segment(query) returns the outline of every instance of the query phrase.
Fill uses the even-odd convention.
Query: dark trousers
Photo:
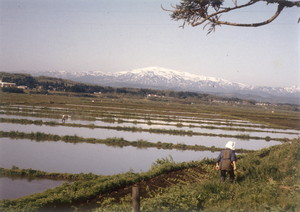
[[[230,182],[233,182],[235,177],[234,172],[233,170],[227,170],[229,171],[225,170],[220,170],[221,180],[223,183],[225,180],[227,175],[229,175]]]

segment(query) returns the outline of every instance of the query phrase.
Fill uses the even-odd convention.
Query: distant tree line
[[[2,90],[3,92],[16,93],[24,93],[24,90],[16,87],[3,87]]]
[[[13,74],[5,73],[1,72],[0,75],[0,80],[1,78],[3,82],[16,83],[17,86],[26,86],[31,89],[36,88],[37,85],[38,87],[38,81],[33,77],[29,75],[25,74]]]
[[[83,95],[98,94],[107,94],[130,95],[144,97],[148,96],[153,99],[158,98],[168,97],[182,99],[200,99],[206,101],[213,99],[217,99],[220,101],[236,102],[241,100],[237,98],[228,98],[218,97],[207,94],[197,93],[198,92],[182,91],[158,90],[143,88],[116,88],[108,86],[93,85],[80,83],[68,80],[58,78],[39,76],[41,77],[34,77],[28,74],[16,74],[12,73],[0,72],[0,78],[3,82],[7,82],[16,83],[17,86],[27,86],[31,91],[29,92],[42,93],[46,94],[52,91],[69,92],[79,93]],[[12,88],[2,88],[2,91],[5,92],[24,93],[22,89]]]

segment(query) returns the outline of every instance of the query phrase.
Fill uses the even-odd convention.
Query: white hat
[[[232,149],[230,150],[235,150],[235,142],[232,141],[228,141],[226,145],[224,146],[227,148]]]

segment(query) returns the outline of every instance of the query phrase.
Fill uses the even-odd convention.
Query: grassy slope
[[[238,170],[236,182],[232,184],[228,183],[221,183],[218,178],[218,173],[211,168],[210,170],[206,168],[207,173],[196,180],[186,181],[182,181],[175,185],[162,189],[158,189],[154,192],[150,191],[151,197],[142,198],[141,205],[143,211],[299,211],[300,209],[298,201],[300,196],[299,184],[300,152],[300,139],[296,139],[291,143],[282,145],[261,150],[257,152],[248,154],[238,162]],[[101,201],[102,205],[95,211],[117,211],[130,210],[130,198],[125,196],[116,204],[113,196]],[[187,176],[194,172],[189,169],[185,169],[181,174]]]

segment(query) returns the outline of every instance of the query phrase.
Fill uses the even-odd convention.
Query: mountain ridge
[[[88,72],[68,72],[64,71],[56,72],[38,73],[43,75],[69,79],[80,82],[117,87],[127,87],[161,89],[167,89],[179,91],[187,91],[207,93],[218,95],[222,95],[241,98],[246,96],[255,100],[266,100],[271,102],[275,100],[281,103],[294,103],[299,104],[300,90],[300,86],[280,87],[256,86],[248,85],[219,78],[203,76],[175,70],[152,66],[144,68],[134,69],[130,71],[123,71],[115,73],[107,73],[98,71]]]

